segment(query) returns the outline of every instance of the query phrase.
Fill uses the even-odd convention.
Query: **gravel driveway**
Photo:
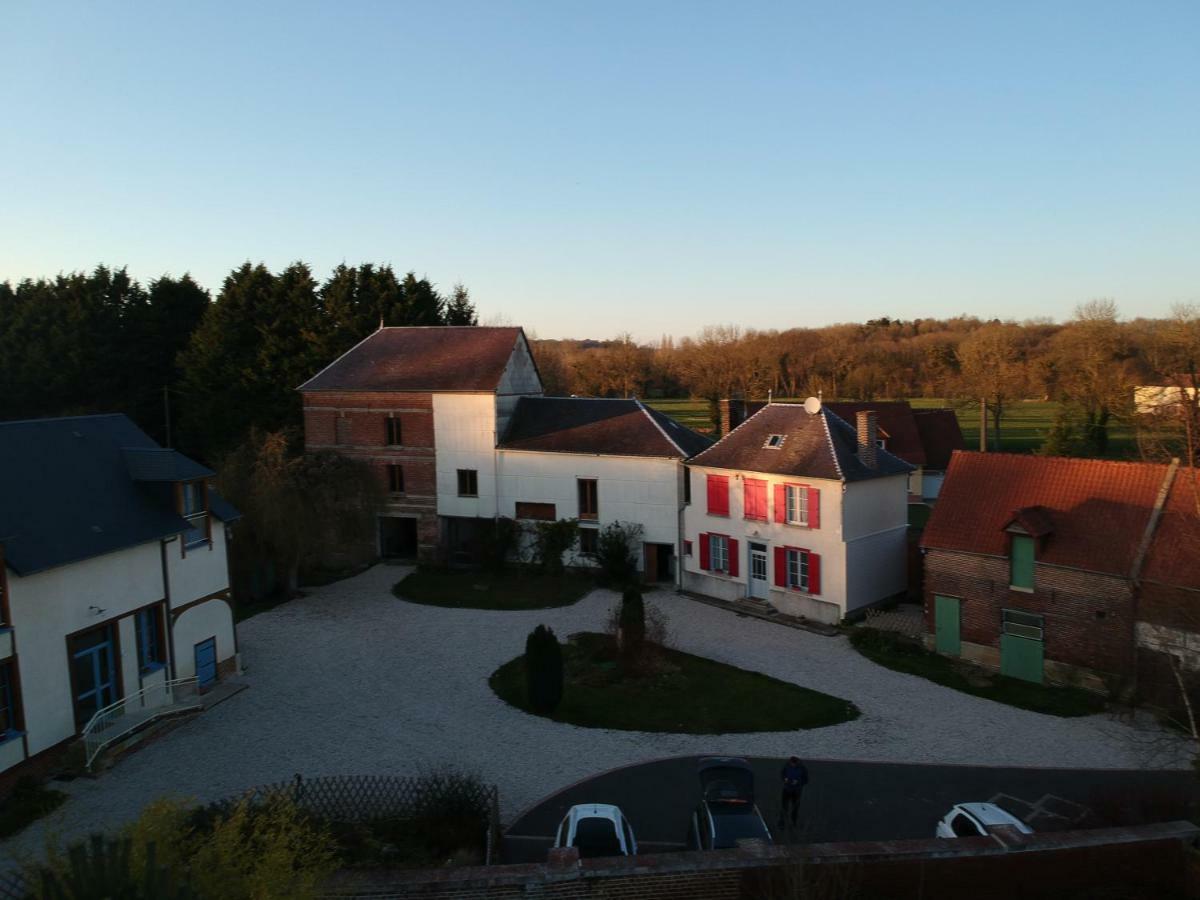
[[[853,700],[863,713],[857,721],[808,732],[696,736],[600,731],[549,722],[515,710],[493,696],[486,679],[498,666],[521,652],[527,632],[544,621],[560,635],[601,628],[617,594],[597,590],[572,607],[526,612],[456,610],[399,602],[389,591],[408,569],[383,565],[247,620],[238,630],[249,689],[133,753],[97,780],[82,779],[64,786],[73,796],[58,813],[7,842],[3,848],[9,855],[37,851],[47,830],[70,838],[128,821],[149,801],[164,794],[211,800],[248,787],[304,775],[379,773],[412,774],[447,763],[475,770],[499,786],[505,821],[543,796],[605,769],[658,757],[708,753],[917,762],[923,761],[1021,766],[1138,767],[1163,763],[1160,751],[1152,760],[1145,732],[1106,716],[1064,720],[993,703],[876,666],[852,650],[844,638],[829,638],[731,614],[669,593],[654,593],[647,599],[668,615],[673,643],[681,649]]]

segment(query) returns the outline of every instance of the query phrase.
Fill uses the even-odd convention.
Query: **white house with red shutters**
[[[770,403],[689,462],[690,500],[683,515],[683,589],[726,600],[755,599],[769,604],[782,612],[831,624],[904,591],[907,585],[907,478],[913,467],[881,447],[874,412],[860,411],[854,427],[811,398],[804,405]]]

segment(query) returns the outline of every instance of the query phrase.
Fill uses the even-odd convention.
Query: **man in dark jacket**
[[[808,776],[807,769],[798,757],[793,755],[788,760],[781,772],[782,786],[781,804],[778,823],[781,828],[790,815],[790,825],[794,828],[798,824],[799,810],[803,789],[808,782]]]

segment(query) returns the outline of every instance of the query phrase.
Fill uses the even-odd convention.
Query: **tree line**
[[[215,466],[255,428],[271,433],[301,425],[301,407],[295,388],[381,325],[475,325],[478,318],[467,288],[459,284],[447,296],[412,271],[401,277],[388,265],[337,266],[322,283],[302,261],[277,272],[248,262],[228,273],[215,299],[190,276],[157,278],[144,287],[123,269],[98,266],[94,271],[0,285],[0,420],[106,412],[125,412],[154,437]]]
[[[712,401],[739,395],[751,398],[823,396],[827,399],[862,400],[931,397],[986,401],[994,439],[1012,402],[1022,399],[1058,400],[1062,403],[1051,450],[1068,454],[1105,455],[1110,425],[1133,414],[1133,388],[1140,384],[1176,384],[1195,387],[1200,356],[1200,306],[1180,306],[1167,318],[1122,320],[1113,301],[1097,300],[1080,305],[1067,323],[1033,320],[1020,323],[963,316],[950,319],[876,319],[864,323],[770,331],[744,330],[735,326],[709,326],[694,337],[664,337],[653,345],[638,344],[627,333],[611,341],[534,341],[540,370],[549,393],[601,396],[690,397]]]

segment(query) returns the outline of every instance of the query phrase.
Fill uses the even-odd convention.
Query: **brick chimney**
[[[736,397],[732,399],[723,399],[718,401],[719,417],[719,430],[718,437],[724,437],[746,420],[746,403],[744,398]]]
[[[862,463],[870,469],[878,468],[877,444],[878,434],[876,411],[858,411],[857,416],[857,429],[858,457]]]

